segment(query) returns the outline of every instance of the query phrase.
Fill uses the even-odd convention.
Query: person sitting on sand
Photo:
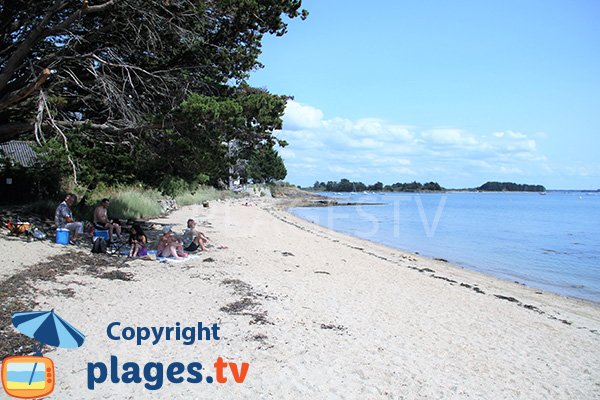
[[[147,246],[148,239],[143,230],[139,224],[134,224],[130,230],[129,245],[130,246],[129,257],[135,257],[139,256],[142,257],[148,255]]]
[[[206,253],[207,250],[205,246],[209,239],[201,232],[195,230],[196,222],[192,219],[187,220],[187,228],[184,232],[183,236],[183,240],[184,250],[188,252],[194,252],[199,248]]]
[[[165,226],[162,230],[163,234],[160,238],[158,243],[157,252],[157,256],[167,257],[171,256],[177,259],[187,257],[187,253],[184,252],[182,242],[174,235],[170,226]]]
[[[64,201],[59,204],[55,212],[55,223],[57,228],[66,229],[70,230],[71,244],[78,244],[78,236],[83,234],[83,223],[74,221],[71,206],[76,202],[77,198],[75,194],[69,192],[66,196]]]
[[[108,219],[107,211],[110,204],[110,200],[106,198],[101,200],[100,205],[95,209],[93,218],[94,228],[100,230],[108,230],[109,234],[109,241],[112,242],[113,238],[113,231],[116,231],[119,241],[121,237],[121,226],[113,221]]]

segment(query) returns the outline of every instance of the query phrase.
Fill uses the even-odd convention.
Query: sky
[[[600,189],[600,1],[593,0],[415,1],[394,0],[356,1],[326,0],[304,0],[303,5],[310,13],[307,20],[289,20],[288,33],[282,37],[268,36],[263,39],[262,68],[252,72],[249,83],[274,93],[293,96],[286,106],[283,129],[275,134],[290,144],[279,150],[288,170],[287,182],[309,187],[316,181],[348,179],[368,183],[422,182],[435,181],[447,188],[475,187],[492,180],[545,185],[547,189]]]

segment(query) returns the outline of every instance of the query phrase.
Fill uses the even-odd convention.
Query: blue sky
[[[508,0],[500,2],[482,1],[364,1],[304,0],[302,5],[311,13],[306,21],[291,21],[286,36],[264,38],[261,61],[266,67],[252,73],[249,83],[275,93],[295,96],[287,105],[283,129],[277,136],[288,141],[290,145],[280,151],[288,169],[287,182],[310,186],[316,181],[338,180],[344,177],[369,183],[376,182],[436,181],[446,187],[475,187],[489,180],[542,184],[551,189],[600,188],[600,1]]]

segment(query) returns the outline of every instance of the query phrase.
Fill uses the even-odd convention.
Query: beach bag
[[[39,240],[43,240],[46,239],[46,235],[44,232],[37,228],[34,228],[33,232],[32,233],[33,237]]]
[[[30,228],[31,224],[27,222],[21,222],[13,223],[9,221],[7,225],[7,226],[9,230],[12,235],[20,236],[22,234],[26,234]]]
[[[98,237],[94,240],[93,245],[91,251],[93,253],[99,254],[103,254],[107,252],[107,245],[106,241],[102,238]]]

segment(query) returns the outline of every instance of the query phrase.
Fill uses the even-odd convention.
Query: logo
[[[12,323],[19,332],[37,340],[39,344],[35,346],[35,356],[14,356],[5,358],[2,362],[1,379],[3,388],[7,395],[16,398],[33,399],[46,396],[53,392],[55,385],[54,362],[49,358],[43,357],[41,352],[44,345],[66,348],[78,348],[83,344],[85,336],[79,331],[52,311],[21,312],[12,314]]]
[[[46,396],[54,390],[54,365],[51,359],[45,357],[35,356],[14,356],[3,359],[2,366],[2,385],[5,391],[9,396],[28,399]]]

